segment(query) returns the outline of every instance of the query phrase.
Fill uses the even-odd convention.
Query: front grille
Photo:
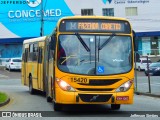
[[[110,88],[76,88],[77,90],[84,91],[112,91],[114,89]]]
[[[121,80],[122,79],[102,79],[104,80],[100,79],[99,80],[95,79],[97,80],[93,79],[89,79],[89,84],[77,83],[81,85],[95,86],[100,86],[111,85]]]
[[[112,94],[101,95],[97,94],[79,94],[80,98],[83,102],[106,102],[111,98]]]

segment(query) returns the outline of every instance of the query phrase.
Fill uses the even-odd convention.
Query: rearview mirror
[[[133,38],[134,47],[134,51],[138,51],[138,39],[137,41],[136,37],[137,39],[136,34],[134,30],[132,30]]]

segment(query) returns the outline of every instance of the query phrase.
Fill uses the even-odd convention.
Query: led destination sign
[[[118,32],[123,33],[121,32],[130,33],[130,27],[128,23],[129,22],[124,21],[120,21],[114,20],[115,21],[107,20],[64,20],[66,21],[62,21],[60,25],[60,31],[63,32],[88,32],[86,31],[91,32]]]

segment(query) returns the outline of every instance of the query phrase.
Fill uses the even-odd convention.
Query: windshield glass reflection
[[[81,38],[85,43],[89,49],[89,51],[86,50],[85,46],[81,42],[76,35],[61,35],[59,36],[58,49],[58,66],[61,71],[73,73],[77,74],[98,75],[102,75],[117,74],[129,72],[132,67],[131,38],[128,36],[106,35],[108,36],[92,35],[80,35]]]

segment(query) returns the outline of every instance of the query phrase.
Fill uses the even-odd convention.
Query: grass
[[[5,102],[8,98],[8,96],[4,93],[0,92],[0,103],[1,103]]]

